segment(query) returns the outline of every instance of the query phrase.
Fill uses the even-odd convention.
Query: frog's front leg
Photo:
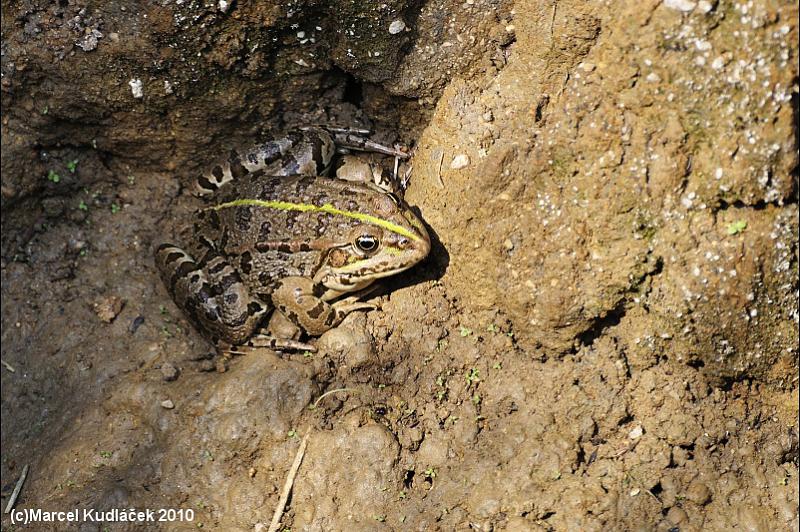
[[[268,305],[252,296],[236,270],[223,256],[210,249],[197,258],[182,249],[166,242],[157,248],[156,255],[156,263],[165,285],[176,303],[192,321],[193,321],[216,342],[223,342],[235,345],[243,344],[254,334],[263,318],[271,309]]]
[[[288,277],[280,280],[272,295],[273,303],[277,309],[293,323],[312,336],[318,336],[336,326],[351,312],[358,310],[365,310],[374,309],[375,305],[358,301],[360,295],[354,295],[338,301],[330,303],[324,299],[325,295],[320,293],[315,287],[313,280],[302,277]]]

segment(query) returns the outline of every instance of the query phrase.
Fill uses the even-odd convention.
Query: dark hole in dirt
[[[623,299],[618,302],[616,306],[608,312],[605,316],[598,318],[588,330],[579,335],[578,339],[580,346],[591,346],[597,338],[601,336],[608,328],[618,325],[625,314],[626,310],[626,301]]]
[[[663,490],[663,488],[660,482],[658,482],[649,490],[652,494],[656,496],[660,494]]]
[[[700,369],[704,367],[705,366],[705,362],[701,359],[694,359],[687,362],[687,365],[695,369]]]
[[[415,474],[416,473],[412,470],[406,470],[406,471],[403,478],[403,484],[404,488],[409,489],[413,487],[413,481]]]
[[[358,107],[362,107],[364,95],[362,83],[353,76],[349,74],[345,74],[345,83],[343,95],[343,102],[350,103]]]

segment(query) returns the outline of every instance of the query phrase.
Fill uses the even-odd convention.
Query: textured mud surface
[[[308,446],[283,523],[293,530],[798,530],[798,83],[797,5],[791,2],[649,1],[609,3],[446,0],[442,2],[315,2],[2,2],[2,492],[4,505],[24,465],[32,468],[17,508],[192,508],[195,522],[161,524],[165,530],[255,530],[269,522],[300,440],[308,432]],[[151,248],[174,232],[195,203],[185,189],[195,172],[230,149],[293,123],[369,125],[381,142],[401,141],[415,148],[408,200],[418,206],[437,242],[427,263],[390,282],[377,311],[354,315],[319,340],[314,356],[256,353],[221,364],[170,301],[155,272]],[[71,528],[103,531],[102,523]],[[142,529],[113,523],[110,530]]]

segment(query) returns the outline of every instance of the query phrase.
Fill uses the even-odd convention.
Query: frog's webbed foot
[[[337,153],[349,153],[350,150],[379,153],[405,159],[410,158],[409,154],[394,147],[387,146],[371,140],[367,136],[372,132],[368,129],[354,128],[349,128],[322,125],[318,126],[311,126],[298,128],[302,131],[324,130],[330,134],[336,146]]]
[[[303,351],[316,352],[317,348],[310,344],[291,339],[279,338],[265,334],[256,334],[243,344],[232,344],[224,342],[217,342],[216,345],[219,352],[224,354],[237,355],[242,355],[267,349],[281,351]]]
[[[302,330],[313,336],[318,336],[338,325],[352,311],[374,309],[375,305],[358,301],[361,296],[360,292],[334,302],[325,301],[325,297],[339,297],[342,293],[327,293],[321,297],[316,293],[314,283],[311,279],[300,277],[288,277],[281,280],[275,289],[272,295],[273,302],[277,310]]]

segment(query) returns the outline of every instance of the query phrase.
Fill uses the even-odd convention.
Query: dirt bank
[[[798,530],[798,170],[797,5],[790,3],[675,0],[613,3],[500,1],[352,3],[142,2],[2,2],[2,152],[2,483],[4,505],[24,465],[32,467],[17,508],[181,508],[195,511],[193,522],[161,523],[164,530],[252,530],[269,521],[301,438],[308,433],[308,446],[283,523],[294,530]],[[390,282],[377,311],[350,316],[340,328],[320,338],[316,355],[259,353],[232,359],[224,368],[179,312],[158,280],[151,252],[197,204],[185,188],[197,171],[229,150],[298,123],[368,126],[382,142],[400,141],[414,148],[408,200],[421,211],[435,238],[429,261]],[[71,529],[104,530],[104,524],[84,524]],[[110,530],[142,530],[134,525],[112,524]]]

